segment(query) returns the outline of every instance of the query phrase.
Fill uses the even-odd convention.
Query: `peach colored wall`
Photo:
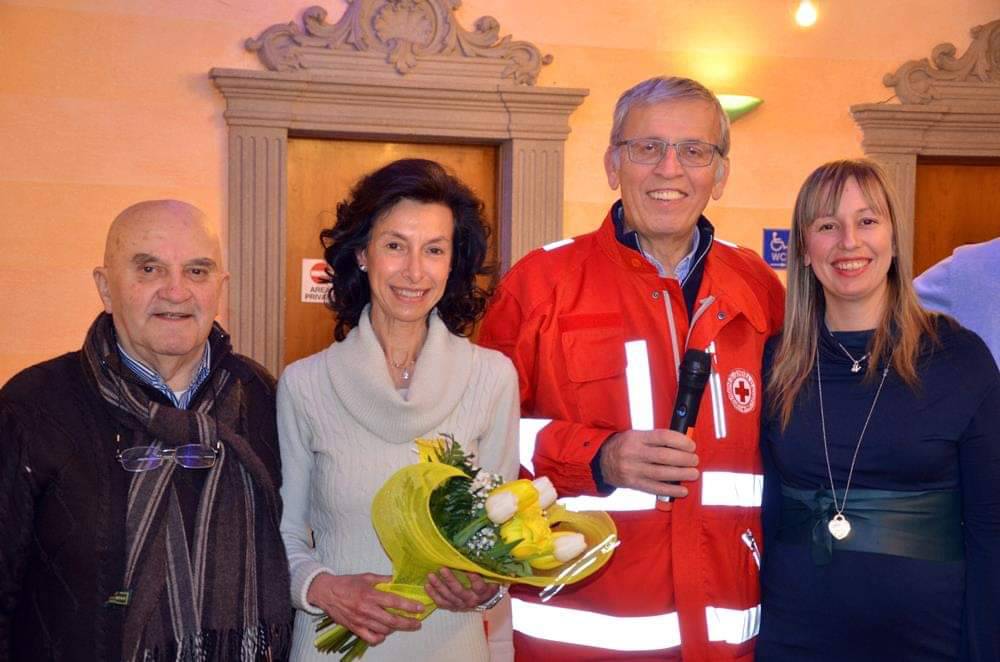
[[[220,223],[225,215],[226,141],[222,99],[207,78],[210,67],[261,68],[254,55],[243,50],[243,41],[275,22],[300,21],[301,11],[310,4],[324,4],[334,18],[344,10],[342,0],[171,0],[6,0],[0,4],[0,336],[0,384],[25,366],[76,347],[100,305],[89,274],[102,257],[104,231],[117,211],[138,199],[178,196],[198,204]],[[718,92],[747,93],[765,98],[765,104],[733,126],[732,175],[725,196],[708,210],[723,237],[759,249],[761,227],[785,227],[796,188],[810,168],[827,159],[860,154],[859,134],[848,114],[849,105],[889,98],[880,78],[906,60],[928,56],[933,45],[950,40],[964,53],[970,27],[1000,17],[995,0],[821,0],[819,21],[812,30],[800,30],[791,21],[792,0],[464,0],[458,16],[467,28],[484,13],[497,16],[503,33],[534,42],[556,58],[540,75],[539,84],[589,88],[591,94],[571,119],[573,132],[567,142],[565,234],[576,234],[596,227],[614,196],[607,187],[600,161],[607,141],[611,107],[623,87],[648,76],[665,73],[695,76]]]

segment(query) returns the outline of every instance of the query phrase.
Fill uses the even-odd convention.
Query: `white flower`
[[[553,552],[554,557],[559,561],[564,563],[574,558],[583,552],[586,547],[586,542],[584,536],[579,533],[569,533],[555,536],[553,542],[554,547]]]
[[[469,491],[472,493],[490,491],[498,482],[502,482],[502,477],[496,474],[491,473],[484,470],[480,470],[470,484]]]
[[[485,507],[488,518],[496,524],[501,524],[507,521],[517,512],[518,504],[517,497],[513,494],[509,492],[499,492],[487,497]]]
[[[532,483],[539,493],[539,505],[543,510],[548,508],[557,500],[557,493],[551,481],[548,477],[542,476],[532,481]]]

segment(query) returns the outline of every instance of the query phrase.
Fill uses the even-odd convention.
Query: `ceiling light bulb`
[[[795,19],[797,24],[802,27],[810,27],[815,24],[818,17],[818,12],[816,7],[811,0],[802,0],[797,9],[795,15]]]

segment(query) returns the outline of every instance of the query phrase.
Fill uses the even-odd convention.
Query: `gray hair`
[[[617,101],[614,112],[610,141],[612,147],[622,140],[623,125],[627,116],[635,105],[649,105],[663,102],[696,99],[711,103],[719,119],[720,139],[719,149],[722,157],[727,157],[730,149],[730,120],[715,95],[700,83],[692,79],[680,77],[665,77],[661,76],[644,80],[624,92]],[[612,157],[617,167],[619,156],[616,150]]]

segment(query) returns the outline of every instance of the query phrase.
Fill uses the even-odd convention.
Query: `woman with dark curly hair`
[[[357,327],[362,311],[372,296],[366,268],[358,256],[367,249],[373,226],[383,213],[404,199],[417,203],[436,204],[450,212],[453,233],[450,266],[443,292],[436,303],[438,315],[452,333],[466,337],[483,313],[489,294],[476,284],[476,276],[492,276],[494,271],[485,264],[489,231],[483,219],[483,204],[462,182],[451,176],[436,162],[418,159],[407,159],[397,161],[362,178],[352,192],[352,197],[337,206],[337,222],[334,227],[320,232],[325,246],[325,259],[336,276],[328,296],[330,308],[338,315],[334,333],[337,340],[343,340],[352,328]]]
[[[376,491],[394,471],[415,461],[412,440],[449,433],[487,470],[513,479],[517,471],[518,384],[513,366],[502,354],[472,345],[466,337],[483,312],[488,293],[478,286],[475,277],[491,273],[485,266],[488,232],[482,217],[483,205],[467,187],[432,160],[409,159],[393,162],[362,178],[337,208],[337,223],[321,233],[333,282],[329,304],[337,316],[334,345],[287,368],[279,383],[278,418],[282,459],[284,511],[281,526],[291,568],[293,602],[297,608],[292,660],[327,660],[313,648],[315,616],[325,613],[373,645],[365,660],[490,660],[480,611],[496,606],[503,592],[472,574],[470,588],[464,588],[447,568],[428,578],[427,592],[445,612],[421,623],[388,610],[421,611],[421,604],[375,589],[375,584],[390,580],[391,566],[371,526],[371,502]],[[493,646],[493,660],[513,657],[509,642]],[[411,632],[390,637],[397,630]]]

